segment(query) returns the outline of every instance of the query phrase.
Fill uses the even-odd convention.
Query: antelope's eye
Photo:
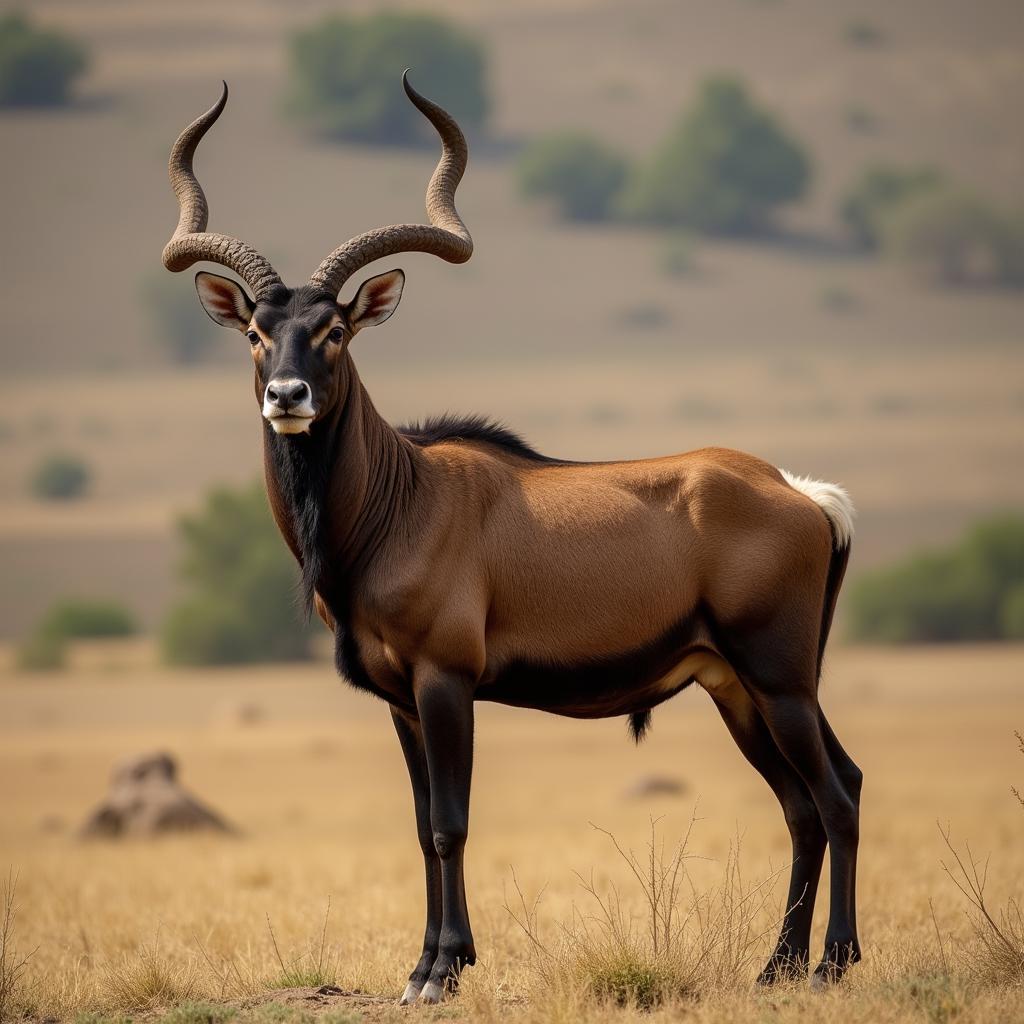
[[[249,330],[246,335],[251,344],[254,346],[260,343],[261,339],[258,333],[254,330]]]
[[[341,325],[337,325],[332,328],[328,335],[328,339],[333,342],[341,342],[344,338],[344,330]]]

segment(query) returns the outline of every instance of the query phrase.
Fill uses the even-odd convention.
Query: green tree
[[[55,106],[67,103],[73,82],[88,68],[87,50],[77,40],[59,31],[37,28],[21,14],[13,14],[0,18],[0,106]]]
[[[52,607],[18,648],[17,663],[20,668],[33,671],[59,669],[65,665],[69,638],[123,637],[137,633],[137,624],[133,615],[123,606],[108,600],[90,600],[74,598],[61,601]]]
[[[310,630],[299,611],[296,595],[296,568],[272,520],[262,484],[235,491],[222,489],[211,492],[202,510],[181,520],[181,534],[186,548],[181,568],[183,580],[191,586],[192,594],[171,610],[162,628],[162,645],[166,660],[179,664],[218,664],[306,659],[309,655]]]
[[[531,143],[523,150],[518,163],[517,173],[521,190],[526,196],[551,198],[555,200],[562,215],[569,220],[596,221],[607,219],[616,196],[627,179],[628,163],[624,156],[587,134],[576,132],[563,132],[546,136]]]
[[[863,576],[851,589],[849,597],[850,628],[854,638],[886,642],[931,642],[1009,639],[1020,636],[1019,630],[1024,629],[1022,598],[1024,590],[1024,517],[1009,515],[981,523],[950,549],[919,553],[894,566]]]
[[[1002,631],[1007,639],[1016,640],[1024,640],[1024,582],[1021,582],[1008,592],[1001,611],[1001,621]]]
[[[858,245],[868,249],[877,249],[881,243],[886,218],[901,204],[924,192],[932,190],[943,183],[942,173],[931,166],[916,166],[904,167],[888,164],[874,164],[864,169],[857,180],[848,188],[840,204],[840,214]]]
[[[485,84],[485,55],[481,42],[442,17],[426,14],[386,12],[367,16],[331,15],[293,37],[289,54],[290,74],[289,109],[324,137],[368,142],[409,144],[430,137],[430,127],[408,101],[400,85],[399,76],[409,66],[416,89],[450,111],[467,131],[481,128],[489,107]]]
[[[889,213],[883,225],[884,242],[886,249],[928,278],[942,285],[1000,284],[1011,286],[1024,286],[1024,218],[1015,218],[969,190],[951,187],[930,189],[902,203]]]
[[[741,81],[717,77],[704,81],[693,109],[685,113],[651,159],[636,172],[624,203],[626,212],[639,219],[660,224],[681,225],[712,233],[746,234],[764,231],[775,208],[802,197],[810,178],[810,163],[801,145],[786,133],[775,117],[755,104]]]
[[[73,455],[57,453],[46,457],[37,465],[30,482],[31,491],[36,497],[46,500],[71,500],[81,496],[89,485],[90,473],[88,467],[83,460]]]
[[[63,600],[54,605],[40,623],[39,630],[69,638],[109,638],[131,636],[138,632],[138,625],[134,615],[125,607],[111,600],[71,598]]]

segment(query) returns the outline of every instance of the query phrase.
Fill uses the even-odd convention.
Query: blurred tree
[[[108,600],[66,599],[53,606],[20,645],[17,652],[17,665],[28,671],[61,669],[65,663],[69,639],[80,638],[123,637],[137,633],[137,624],[133,615],[123,606]]]
[[[704,81],[693,109],[686,113],[649,161],[634,176],[623,204],[627,213],[639,219],[656,223],[688,226],[704,232],[746,234],[764,231],[774,208],[802,197],[810,178],[810,163],[802,147],[785,132],[773,116],[755,105],[743,84],[735,79],[715,77]]]
[[[127,608],[111,600],[71,598],[63,600],[54,605],[41,621],[38,630],[71,638],[107,638],[131,636],[138,632],[138,625],[134,616]]]
[[[21,14],[11,14],[0,18],[0,106],[58,106],[68,102],[71,85],[86,70],[88,63],[87,52],[80,42],[59,31],[37,28]]]
[[[1018,584],[1009,591],[1003,603],[1001,614],[1002,633],[1007,639],[1018,640],[1024,640],[1024,582]]]
[[[143,277],[140,283],[140,292],[143,303],[153,322],[153,337],[175,362],[185,365],[197,364],[209,351],[216,351],[212,343],[213,326],[199,303],[190,275],[172,275],[161,269]]]
[[[599,221],[608,218],[613,203],[627,178],[628,164],[624,156],[590,136],[580,132],[560,132],[537,139],[526,147],[519,158],[517,173],[521,190],[526,196],[554,198],[564,218],[582,221]]]
[[[85,462],[76,456],[58,453],[46,457],[37,465],[30,482],[31,491],[36,497],[46,500],[69,500],[81,496],[87,488],[90,477],[89,470]]]
[[[884,244],[887,249],[932,280],[944,285],[999,284],[1018,287],[1024,285],[1024,219],[1008,214],[981,197],[967,190],[949,187],[927,190],[899,204],[886,215],[883,225]]]
[[[481,42],[438,15],[386,12],[367,16],[330,15],[291,39],[289,109],[324,137],[376,143],[410,144],[431,137],[431,128],[405,97],[398,78],[405,67],[412,68],[412,80],[417,90],[451,112],[467,132],[482,127],[489,107],[485,84],[485,53]]]
[[[896,207],[917,195],[935,188],[944,182],[941,172],[930,166],[901,167],[888,164],[875,164],[866,168],[846,192],[840,206],[840,214],[858,244],[871,250],[881,245],[884,220]]]
[[[917,554],[894,566],[864,576],[851,588],[848,602],[851,634],[857,639],[899,643],[986,640],[1019,638],[1024,627],[1024,516],[1009,515],[978,525],[958,544],[947,550]]]
[[[162,630],[162,645],[166,660],[179,664],[216,664],[303,659],[309,657],[310,629],[303,621],[296,598],[296,572],[294,560],[286,548],[271,517],[262,483],[236,491],[224,489],[212,491],[201,511],[182,520],[181,531],[185,546],[182,575],[195,591],[169,613]]]

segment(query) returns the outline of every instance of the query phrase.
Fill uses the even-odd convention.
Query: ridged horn
[[[274,286],[280,283],[280,277],[268,261],[254,249],[240,240],[223,234],[206,232],[209,210],[205,194],[193,171],[193,158],[199,143],[220,116],[227,102],[228,88],[224,81],[222,95],[213,107],[190,124],[179,136],[171,152],[169,163],[169,178],[180,207],[178,224],[162,255],[163,264],[169,271],[180,272],[200,261],[214,262],[234,271],[252,290],[256,299],[261,299]]]
[[[403,75],[403,85],[408,98],[433,125],[442,140],[442,154],[426,190],[426,208],[430,224],[397,224],[375,229],[356,236],[330,254],[312,275],[311,282],[336,296],[349,277],[366,265],[381,258],[403,252],[426,252],[452,263],[464,263],[473,253],[473,241],[455,206],[455,192],[464,174],[468,157],[468,148],[462,132],[455,120],[443,109],[418,93],[409,82],[407,68]]]

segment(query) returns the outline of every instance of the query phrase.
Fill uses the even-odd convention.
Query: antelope
[[[413,89],[405,72],[404,92],[440,135],[442,154],[425,193],[429,224],[396,224],[358,234],[324,259],[306,284],[290,289],[258,251],[234,237],[207,232],[208,206],[192,165],[197,145],[221,115],[228,93],[183,131],[172,149],[169,171],[181,218],[162,255],[166,269],[179,273],[200,260],[223,265],[248,285],[203,271],[195,276],[199,299],[211,319],[248,337],[255,369],[255,397],[261,410],[266,487],[274,519],[298,564],[304,601],[334,633],[337,671],[354,686],[387,701],[408,769],[427,886],[424,944],[400,1003],[435,1003],[456,989],[461,971],[477,960],[464,887],[463,857],[468,831],[475,701],[490,701],[580,718],[624,716],[637,743],[645,736],[653,708],[696,682],[709,695],[746,760],[762,775],[782,807],[793,847],[790,886],[778,943],[757,980],[763,985],[807,976],[813,905],[827,845],[831,864],[830,910],[823,954],[810,979],[815,988],[837,981],[861,955],[854,914],[861,772],[836,738],[817,700],[822,658],[851,547],[853,506],[838,485],[795,476],[739,451],[711,448],[642,461],[578,462],[545,457],[500,425],[482,418],[443,417],[395,429],[376,412],[350,354],[354,337],[391,317],[402,295],[405,274],[398,268],[365,280],[346,303],[338,295],[348,279],[375,260],[405,252],[427,252],[453,264],[468,261],[474,245],[453,201],[467,163],[467,143],[452,116]]]

